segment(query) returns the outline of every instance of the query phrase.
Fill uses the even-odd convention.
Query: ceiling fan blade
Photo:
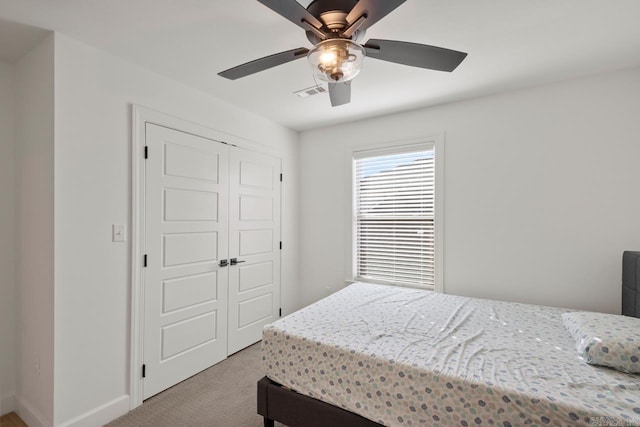
[[[364,30],[376,23],[405,2],[407,0],[359,0],[347,16],[346,19],[350,25],[357,21],[361,16],[366,15],[367,17],[360,29]]]
[[[350,103],[351,99],[351,84],[345,83],[329,83],[329,93],[332,107],[334,107]]]
[[[366,56],[377,59],[416,67],[451,72],[465,59],[467,53],[457,51],[433,46],[413,43],[389,40],[370,39],[364,46],[366,50]]]
[[[295,0],[258,0],[259,2],[295,24],[306,30],[309,29],[303,24],[303,20],[307,22],[317,29],[319,29],[324,25]]]
[[[270,68],[290,62],[294,60],[306,57],[309,50],[305,48],[298,48],[258,59],[232,68],[218,73],[219,76],[232,80],[247,76]]]

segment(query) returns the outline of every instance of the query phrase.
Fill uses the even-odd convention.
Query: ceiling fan
[[[462,52],[428,45],[390,40],[370,39],[365,44],[359,44],[364,38],[367,29],[393,11],[407,0],[314,0],[306,9],[295,0],[258,0],[259,2],[305,30],[307,38],[315,47],[310,50],[302,47],[279,53],[255,60],[218,73],[222,77],[233,80],[253,74],[304,57],[308,58],[315,76],[320,80],[328,82],[329,91],[332,107],[349,103],[351,99],[351,90],[350,81],[359,73],[365,56],[390,62],[428,69],[451,72],[463,61],[467,54]]]

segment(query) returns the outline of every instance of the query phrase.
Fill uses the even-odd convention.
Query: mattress
[[[355,283],[324,299],[265,327],[263,331],[262,354],[266,375],[272,380],[298,392],[348,410],[387,426],[429,425],[450,426],[498,425],[508,427],[521,425],[544,426],[640,425],[640,377],[586,364],[576,353],[575,344],[561,320],[563,309],[469,298],[416,289],[361,283]]]

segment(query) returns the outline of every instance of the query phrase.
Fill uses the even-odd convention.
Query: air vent
[[[293,93],[300,97],[305,98],[314,95],[328,92],[326,91],[328,90],[321,86],[314,86],[309,88],[303,89],[295,92]]]

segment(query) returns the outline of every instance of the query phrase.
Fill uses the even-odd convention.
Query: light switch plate
[[[122,242],[126,241],[126,225],[122,224],[113,224],[112,227],[112,241],[115,242]]]

